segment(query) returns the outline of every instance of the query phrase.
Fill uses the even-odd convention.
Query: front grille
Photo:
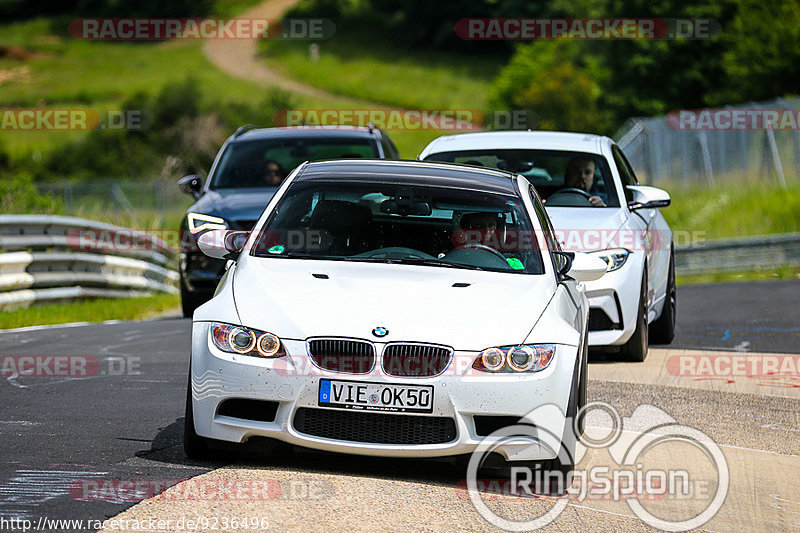
[[[452,350],[446,347],[421,344],[404,344],[390,344],[385,347],[382,358],[383,369],[388,375],[397,376],[425,377],[438,375],[445,371],[450,361]]]
[[[331,339],[316,339],[307,341],[309,353],[314,363],[324,370],[347,373],[368,373],[373,369],[375,361],[375,353],[373,345],[369,342],[358,340],[329,338]]]
[[[297,431],[308,435],[344,441],[378,444],[439,444],[453,441],[456,437],[456,426],[453,418],[443,417],[339,411],[309,408],[299,408],[295,415],[293,425]]]
[[[601,331],[619,329],[619,324],[612,321],[608,315],[601,309],[597,308],[590,308],[589,313],[588,331]]]

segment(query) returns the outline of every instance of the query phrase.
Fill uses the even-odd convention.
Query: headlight
[[[555,354],[555,345],[548,344],[540,345],[522,345],[498,347],[493,347],[483,350],[480,355],[474,362],[472,368],[488,372],[516,372],[516,373],[540,371],[548,367]]]
[[[187,216],[188,222],[188,228],[191,234],[196,234],[201,231],[216,229],[228,229],[224,219],[215,216],[198,213],[193,213],[189,212]]]
[[[285,351],[279,338],[274,334],[240,326],[220,323],[212,323],[211,332],[211,338],[214,345],[223,352],[260,357],[271,358],[285,356]]]
[[[626,249],[610,249],[596,252],[589,252],[604,260],[608,266],[607,272],[611,272],[620,268],[624,265],[628,257],[631,252]]]

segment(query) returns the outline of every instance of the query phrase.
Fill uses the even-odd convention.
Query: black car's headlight
[[[551,362],[554,357],[556,348],[554,344],[538,344],[534,345],[523,345],[496,347],[487,348],[476,358],[472,366],[475,369],[487,372],[504,372],[509,373],[536,372],[545,369]]]
[[[211,338],[214,345],[223,352],[267,358],[274,358],[284,356],[285,350],[279,338],[271,333],[235,325],[213,322],[211,328]]]
[[[190,233],[194,235],[202,231],[217,229],[227,229],[228,227],[224,219],[220,217],[198,213],[189,212],[187,215],[188,227]]]

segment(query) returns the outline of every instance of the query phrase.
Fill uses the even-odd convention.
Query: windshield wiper
[[[367,257],[347,256],[343,258],[348,261],[365,262],[371,262],[393,264],[401,264],[420,265],[435,266],[453,268],[462,268],[474,270],[484,270],[482,267],[457,263],[445,262],[437,259],[415,258],[410,257],[402,258],[372,257]]]

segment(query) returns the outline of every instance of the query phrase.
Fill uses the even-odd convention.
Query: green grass
[[[179,313],[180,300],[178,295],[168,294],[157,295],[135,298],[111,299],[92,299],[67,303],[49,304],[22,309],[6,311],[0,311],[0,329],[8,329],[28,326],[80,322],[99,322],[109,320],[140,320],[171,312]]]
[[[309,57],[308,42],[281,40],[263,42],[261,50],[273,66],[290,77],[334,93],[406,109],[446,110],[453,109],[484,110],[490,85],[503,61],[473,58],[466,60],[464,56],[430,52],[402,53],[372,40],[366,45],[344,41],[335,36],[331,39],[319,42],[320,55],[318,62],[312,62]]]
[[[688,275],[676,274],[676,282],[678,286],[685,285],[728,282],[749,281],[780,280],[800,280],[800,269],[793,267],[776,268],[753,271],[727,272],[717,272]]]
[[[800,232],[800,184],[795,182],[785,189],[774,183],[753,183],[742,181],[732,181],[725,185],[718,185],[714,188],[692,188],[664,185],[672,197],[672,204],[661,211],[676,234],[676,243],[687,243],[691,241],[795,232]]]
[[[180,81],[191,75],[202,88],[203,96],[220,101],[254,104],[260,102],[266,94],[266,89],[255,83],[235,78],[221,72],[206,59],[202,52],[202,42],[192,40],[157,43],[138,43],[83,41],[73,39],[66,35],[52,33],[49,19],[37,19],[0,27],[0,44],[21,46],[35,53],[33,58],[25,62],[7,59],[0,60],[0,71],[26,69],[26,74],[5,82],[0,93],[0,107],[6,108],[91,109],[100,112],[117,109],[126,98],[138,91],[155,95],[165,83]],[[40,157],[49,150],[86,134],[79,131],[3,131],[2,145],[13,159]],[[404,158],[414,158],[425,145],[441,133],[436,131],[399,130],[390,132]],[[376,106],[344,97],[319,99],[293,95],[295,106],[302,109],[369,109]]]

